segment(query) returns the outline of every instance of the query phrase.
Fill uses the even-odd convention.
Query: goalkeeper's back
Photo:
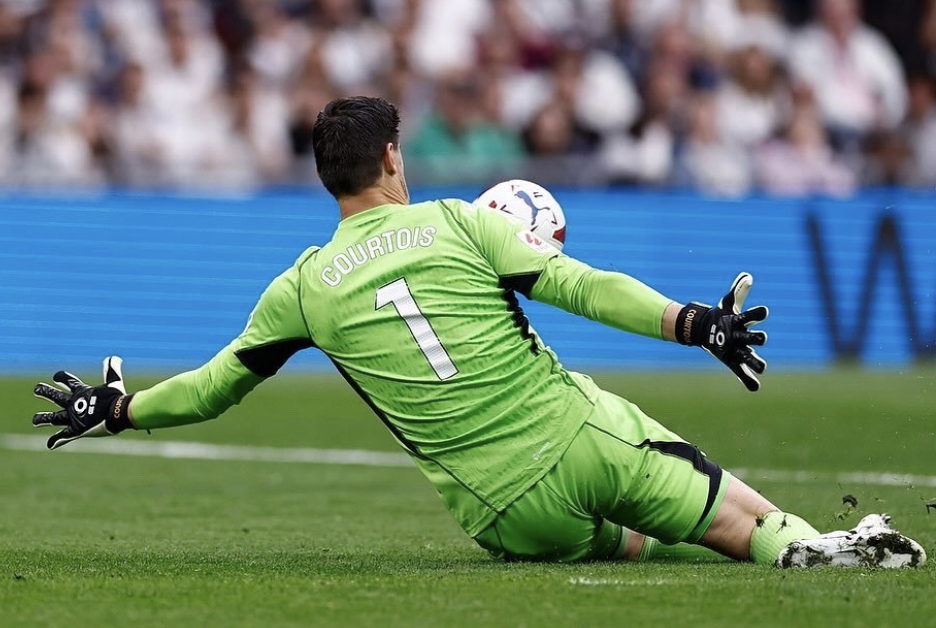
[[[491,508],[502,509],[553,465],[590,412],[594,390],[589,379],[566,372],[529,326],[514,293],[529,291],[550,259],[560,253],[500,215],[455,199],[410,205],[383,205],[343,219],[330,243],[306,253],[297,265],[301,309],[313,344],[324,352],[429,475],[446,474]]]
[[[410,204],[399,149],[399,114],[393,105],[377,98],[359,97],[334,100],[321,112],[312,131],[316,166],[325,188],[337,199],[342,218],[331,243],[310,249],[265,289],[243,332],[201,368],[175,376],[135,395],[129,408],[136,426],[146,429],[188,424],[217,417],[278,370],[297,351],[314,345],[325,352],[416,461],[465,530],[473,536],[547,472],[562,455],[591,412],[599,391],[589,378],[565,371],[528,325],[515,297],[517,292],[629,332],[660,338],[662,316],[673,302],[631,277],[599,271],[563,255],[505,216],[456,200]]]

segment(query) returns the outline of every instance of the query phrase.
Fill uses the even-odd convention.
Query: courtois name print
[[[413,248],[427,248],[433,246],[438,229],[431,225],[426,226],[403,227],[385,232],[366,240],[347,247],[344,252],[335,255],[330,265],[324,267],[320,276],[323,282],[329,286],[336,287],[340,284],[344,276],[352,273],[354,269],[377,259],[396,252]]]

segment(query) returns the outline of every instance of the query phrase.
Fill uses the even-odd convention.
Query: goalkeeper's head
[[[403,160],[399,144],[400,115],[396,106],[380,98],[360,96],[333,100],[318,115],[313,128],[312,140],[317,171],[324,186],[338,201],[367,193],[376,193],[389,199],[408,203],[409,195],[404,176]]]

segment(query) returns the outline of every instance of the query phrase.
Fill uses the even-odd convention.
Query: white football
[[[566,231],[566,220],[562,208],[550,192],[538,184],[524,180],[515,179],[498,183],[481,194],[473,203],[477,206],[500,212],[523,224],[539,237],[560,250],[563,248]]]

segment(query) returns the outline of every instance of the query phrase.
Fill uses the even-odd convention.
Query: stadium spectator
[[[375,91],[376,79],[386,68],[390,59],[391,39],[386,29],[363,15],[363,0],[320,0],[316,4],[317,10],[316,19],[317,23],[316,36],[324,40],[321,44],[322,63],[330,83],[343,91]]]
[[[416,176],[423,176],[419,171],[431,174],[437,181],[481,181],[489,179],[499,169],[519,162],[522,152],[519,136],[493,121],[485,118],[480,104],[481,86],[475,77],[468,73],[456,72],[444,78],[437,84],[436,107],[412,139],[402,147],[414,159]]]
[[[410,60],[417,72],[432,79],[443,78],[456,71],[466,71],[472,69],[475,57],[477,36],[490,24],[491,6],[487,0],[462,0],[455,2],[448,0],[420,0],[415,7],[416,13],[409,48]]]
[[[270,84],[285,87],[299,70],[312,39],[312,33],[284,12],[275,0],[250,0],[241,2],[251,33],[248,37],[250,42],[247,54],[257,73]]]
[[[311,142],[312,127],[318,113],[333,97],[333,92],[326,87],[316,87],[311,84],[306,84],[295,91],[292,99],[290,116],[288,122],[288,134],[293,157],[301,159],[310,155],[312,151]]]
[[[693,48],[693,40],[683,20],[674,20],[660,26],[653,35],[651,53],[651,64],[669,65],[684,75],[688,76],[697,61],[697,56]]]
[[[787,196],[795,196],[811,194],[822,194],[839,196],[851,193],[856,183],[853,173],[836,158],[828,141],[817,108],[801,97],[782,138],[767,142],[757,153],[756,166],[758,182],[770,193]]]
[[[815,93],[824,124],[841,140],[847,142],[877,129],[894,129],[905,115],[907,103],[906,87],[899,61],[890,44],[878,33],[861,22],[859,0],[819,0],[817,14],[818,20],[797,34],[790,46],[790,61],[793,75],[810,86]]]
[[[628,131],[608,135],[603,143],[600,154],[601,167],[611,181],[621,183],[662,185],[669,179],[672,169],[675,144],[679,131],[683,125],[685,96],[688,88],[684,74],[678,66],[657,62],[645,75],[645,101],[642,115]]]
[[[553,156],[589,153],[595,146],[600,136],[578,126],[573,113],[569,107],[560,102],[550,102],[538,112],[523,133],[523,141],[528,154],[532,156]]]
[[[10,185],[17,187],[39,187],[58,188],[95,185],[101,183],[101,174],[96,170],[90,145],[77,126],[54,114],[51,110],[47,87],[25,81],[20,87],[16,103],[17,116],[9,143],[4,175]]]
[[[497,85],[500,95],[500,110],[496,116],[511,128],[518,129],[527,125],[531,116],[531,101],[538,103],[546,98],[542,93],[541,79],[538,74],[525,67],[522,58],[522,41],[513,31],[509,23],[495,22],[492,27],[478,36],[478,68],[483,77],[484,82]]]
[[[719,91],[717,98],[718,121],[720,130],[726,139],[742,144],[749,148],[755,147],[773,136],[788,115],[789,103],[789,93],[782,76],[782,69],[779,62],[785,43],[784,33],[775,29],[773,23],[759,18],[749,18],[745,23],[744,35],[737,38],[734,43],[734,49],[729,58],[729,77]]]
[[[907,177],[899,183],[915,186],[926,187],[936,187],[936,78],[924,75],[917,75],[911,79],[909,86],[910,95],[908,117],[901,128],[901,134],[908,144],[912,158],[907,165]]]
[[[686,185],[710,194],[724,196],[737,196],[745,193],[750,189],[752,178],[747,156],[742,146],[723,136],[719,131],[717,110],[715,96],[709,93],[703,93],[696,96],[691,111],[688,133],[685,143],[680,147],[675,174],[675,181],[681,185]]]
[[[118,92],[111,129],[111,139],[119,180],[136,185],[149,185],[165,183],[168,169],[169,148],[166,144],[167,135],[164,131],[166,123],[153,101],[145,96],[146,86],[146,72],[141,64],[129,63],[120,72]]]
[[[607,52],[592,48],[585,42],[572,38],[558,51],[552,70],[552,99],[558,100],[573,108],[578,123],[585,128],[600,134],[626,129],[636,118],[639,112],[640,100],[631,78],[623,65]]]
[[[289,168],[289,156],[288,131],[286,125],[288,104],[279,91],[261,84],[261,80],[250,65],[242,64],[235,69],[231,77],[229,93],[231,115],[229,136],[232,140],[231,153],[246,181],[240,181],[241,184],[248,183],[255,185],[263,181],[282,182]]]
[[[649,52],[644,41],[639,35],[634,24],[635,0],[611,0],[610,25],[609,33],[604,41],[604,45],[624,66],[630,75],[638,82],[643,81],[643,72],[647,64]]]
[[[524,129],[521,137],[529,158],[519,176],[529,179],[549,180],[561,185],[585,185],[601,183],[601,174],[594,168],[591,156],[600,140],[600,135],[582,128],[576,121],[573,111],[565,104],[558,102],[549,102],[533,118],[530,124]]]
[[[224,71],[224,63],[217,41],[209,32],[189,23],[181,10],[169,12],[163,21],[165,48],[163,55],[154,56],[146,63],[149,83],[146,97],[153,100],[155,106],[169,116],[175,116],[178,125],[197,126],[198,122],[195,118],[219,91]]]
[[[50,49],[40,45],[35,52],[29,54],[23,61],[21,68],[21,82],[42,90],[46,113],[57,121],[67,124],[76,124],[83,116],[89,103],[88,86],[83,77],[75,72],[75,67],[70,64],[68,58],[61,49]]]
[[[102,32],[112,46],[119,50],[125,61],[149,65],[155,63],[164,49],[165,44],[159,21],[160,17],[157,4],[146,0],[108,0],[107,11],[101,12]]]

